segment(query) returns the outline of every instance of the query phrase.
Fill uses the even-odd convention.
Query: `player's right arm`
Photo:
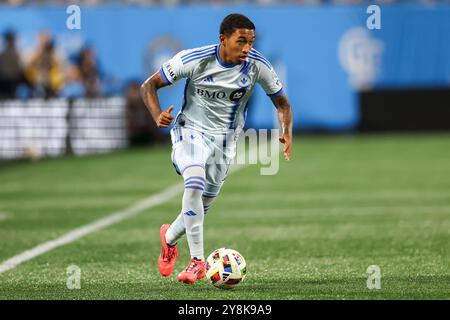
[[[159,100],[157,94],[157,90],[165,86],[170,85],[182,78],[190,77],[195,67],[195,61],[204,55],[213,51],[213,46],[206,46],[206,47],[184,50],[178,53],[161,67],[159,71],[156,72],[143,83],[141,87],[141,96],[146,106],[153,118],[159,128],[167,128],[175,117],[170,113],[174,107],[172,105],[165,111],[161,111]]]
[[[160,71],[157,71],[144,82],[141,86],[141,96],[147,108],[150,113],[156,124],[160,128],[164,128],[168,127],[175,117],[170,113],[173,109],[173,105],[163,112],[161,109],[157,93],[157,90],[161,88],[170,84],[162,78]]]

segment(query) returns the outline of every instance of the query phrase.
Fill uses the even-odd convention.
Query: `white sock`
[[[184,170],[183,175],[185,183],[185,189],[182,204],[182,212],[190,253],[192,258],[197,258],[204,261],[203,230],[204,212],[202,200],[202,196],[205,185],[205,170],[199,166],[193,166]]]
[[[207,197],[203,196],[202,199],[204,211],[204,214],[206,214],[210,208],[212,203],[215,199],[215,197]]]
[[[185,227],[183,215],[181,212],[177,217],[172,223],[168,229],[165,236],[166,242],[167,244],[171,245],[171,246],[176,244],[179,239],[185,234]]]
[[[172,223],[166,233],[166,243],[170,245],[175,245],[180,238],[185,234],[185,227],[183,215],[181,212],[177,217]],[[207,197],[203,196],[202,200],[204,212],[205,215],[210,208],[212,203],[215,199],[215,197]]]

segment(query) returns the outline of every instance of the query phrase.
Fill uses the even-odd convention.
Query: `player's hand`
[[[279,141],[284,144],[284,151],[283,149],[284,154],[284,158],[289,161],[291,157],[292,147],[292,137],[289,135],[284,134],[279,136]]]
[[[166,111],[164,111],[159,115],[157,123],[157,127],[160,128],[166,128],[170,125],[174,118],[174,117],[171,113],[171,112],[174,108],[172,104]]]

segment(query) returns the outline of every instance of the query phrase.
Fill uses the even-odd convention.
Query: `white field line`
[[[18,265],[54,249],[70,243],[91,233],[98,231],[114,224],[125,220],[137,215],[143,211],[164,203],[182,193],[184,189],[184,183],[178,183],[159,193],[146,198],[136,203],[130,207],[122,211],[116,212],[79,228],[73,230],[55,239],[43,243],[33,248],[23,252],[4,261],[0,265],[0,274],[14,268]],[[230,174],[243,168],[247,165],[233,165],[230,169]],[[254,148],[247,152],[256,152]]]
[[[147,209],[154,207],[163,203],[180,194],[183,189],[183,184],[177,184],[157,194],[153,195],[138,202],[125,210],[113,213],[105,217],[86,225],[71,231],[55,239],[43,243],[29,250],[23,252],[5,261],[0,264],[0,274],[14,268],[18,265],[54,249],[72,242],[84,236],[97,231],[114,224],[132,217]]]

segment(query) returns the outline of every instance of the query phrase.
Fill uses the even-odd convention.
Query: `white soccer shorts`
[[[203,196],[208,197],[215,197],[219,192],[227,176],[228,170],[236,152],[236,141],[232,132],[229,134],[213,134],[201,132],[196,130],[179,126],[174,126],[170,131],[172,143],[172,152],[171,156],[172,162],[178,174],[182,175],[185,169],[192,166],[200,166],[205,169],[206,177],[206,182]]]

